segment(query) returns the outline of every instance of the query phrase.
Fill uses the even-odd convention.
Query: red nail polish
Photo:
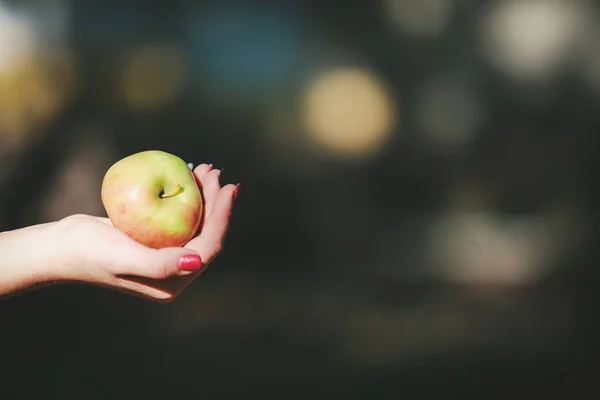
[[[208,167],[208,171],[211,171],[213,168],[213,164],[209,164]]]
[[[187,271],[196,271],[202,269],[202,263],[201,259],[198,255],[194,254],[185,254],[187,255],[182,255],[179,259],[178,265],[180,270]]]
[[[238,183],[235,187],[233,193],[233,198],[235,201],[238,196],[240,184]]]

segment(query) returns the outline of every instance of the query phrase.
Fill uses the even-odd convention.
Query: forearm
[[[54,231],[54,222],[11,231],[0,233],[0,298],[45,284],[53,282],[57,276],[57,270],[61,267],[59,243],[57,235]]]

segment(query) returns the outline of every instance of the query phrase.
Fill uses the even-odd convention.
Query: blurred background
[[[224,253],[174,303],[162,305],[88,286],[55,286],[0,302],[0,388],[8,399],[243,399],[252,397],[376,399],[533,398],[550,393],[577,398],[597,360],[598,247],[593,238],[597,236],[599,162],[595,146],[600,120],[600,4],[591,0],[372,0],[339,2],[319,0],[255,2],[236,0],[207,2],[176,0],[165,2],[70,0],[0,1],[0,231],[59,219],[74,213],[104,214],[99,191],[104,172],[118,159],[138,151],[161,148],[195,164],[206,162],[224,169],[222,183],[242,183]]]

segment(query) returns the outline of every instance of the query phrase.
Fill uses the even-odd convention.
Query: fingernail
[[[194,167],[193,163],[189,163],[187,164],[190,170],[193,170],[193,165]]]
[[[209,164],[208,167],[208,171],[211,171],[213,168],[213,164]]]
[[[180,257],[178,265],[179,269],[185,271],[196,271],[202,269],[202,262],[200,257],[196,254],[185,254]]]
[[[238,196],[240,184],[238,183],[235,187],[233,193],[233,199],[236,200]]]

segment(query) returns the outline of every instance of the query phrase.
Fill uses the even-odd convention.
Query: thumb
[[[159,280],[168,278],[173,276],[186,275],[200,270],[205,266],[198,253],[192,250],[184,248],[174,248],[152,249],[144,248],[137,252],[135,257],[128,262],[128,270],[126,273],[138,276]]]

